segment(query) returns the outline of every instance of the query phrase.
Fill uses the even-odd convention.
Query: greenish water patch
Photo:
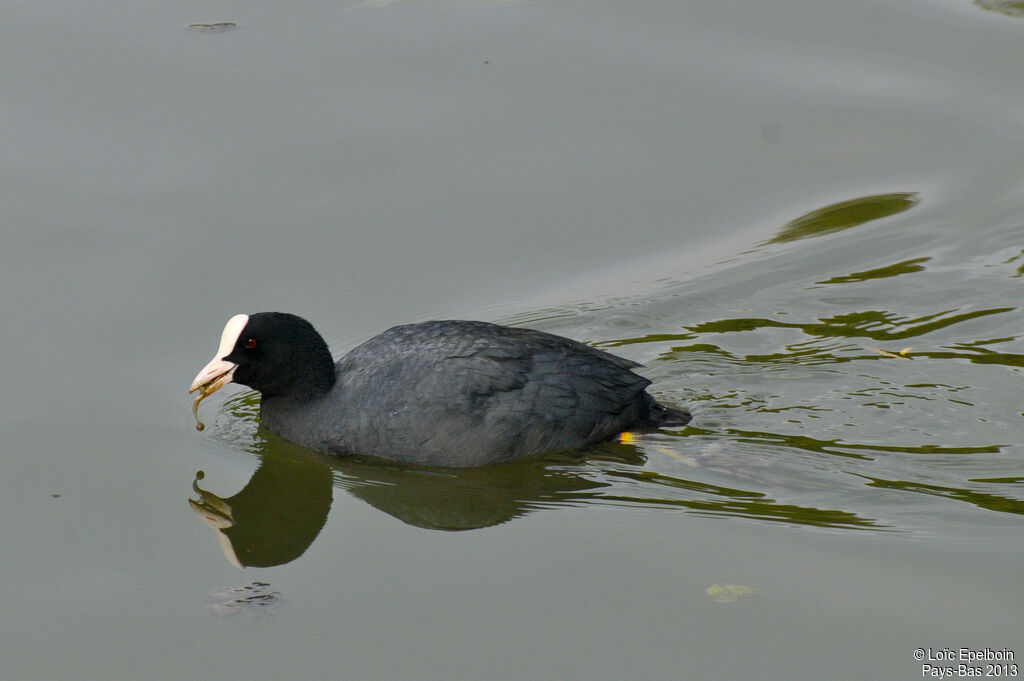
[[[883,267],[831,278],[817,283],[822,284],[843,284],[863,282],[874,279],[884,279],[924,271],[923,263],[930,261],[931,257],[920,257],[907,260]]]
[[[784,243],[834,233],[907,211],[918,203],[918,194],[910,192],[866,196],[832,204],[809,212],[789,222],[768,243]]]
[[[1007,260],[1004,264],[1008,264],[1020,261],[1024,258],[1024,250],[1022,252]],[[1017,267],[1016,273],[1012,276],[1015,278],[1019,278],[1024,276],[1024,262]]]
[[[650,471],[608,470],[609,476],[661,487],[686,490],[712,496],[714,498],[674,498],[665,494],[649,496],[606,494],[601,498],[630,504],[664,508],[680,508],[703,515],[727,517],[738,517],[766,521],[775,521],[808,526],[853,529],[883,529],[874,519],[862,517],[855,513],[841,510],[781,503],[761,492],[723,487],[664,475]]]
[[[916,316],[907,316],[883,310],[868,310],[844,313],[810,322],[788,322],[767,318],[749,318],[725,319],[700,323],[689,328],[694,333],[733,333],[754,331],[765,328],[798,329],[807,335],[822,338],[844,338],[863,337],[878,341],[903,340],[923,335],[946,327],[986,316],[1015,311],[1015,307],[1001,307],[963,312],[953,309]]]
[[[634,337],[636,338],[624,338],[599,342],[596,345],[603,348],[609,348],[640,344],[675,342],[694,339],[698,336],[693,333],[660,333]]]
[[[995,12],[1012,17],[1024,17],[1024,3],[1017,0],[975,0],[974,5],[989,11]]]
[[[979,492],[969,489],[948,487],[911,481],[897,480],[888,480],[877,478],[869,478],[868,486],[886,489],[893,489],[902,491],[935,496],[968,503],[983,509],[1005,513],[1024,515],[1024,500],[992,494]]]
[[[991,364],[1012,367],[1024,367],[1024,354],[999,352],[966,344],[958,344],[951,347],[949,351],[933,351],[918,353],[923,357],[927,357],[935,359],[953,359],[964,360],[976,364]]]
[[[730,603],[734,602],[740,598],[761,592],[759,590],[743,585],[724,583],[722,584],[713,584],[705,589],[712,601],[719,603]]]
[[[781,446],[819,453],[866,460],[874,458],[862,452],[881,453],[899,453],[923,455],[952,455],[987,453],[999,453],[1006,445],[992,444],[958,447],[933,444],[917,445],[895,445],[861,444],[832,440],[821,440],[806,436],[766,432],[733,431],[729,433],[740,441]]]

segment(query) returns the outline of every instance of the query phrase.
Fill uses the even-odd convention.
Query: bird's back
[[[427,465],[470,466],[512,459],[533,453],[595,444],[628,429],[649,425],[652,407],[661,408],[643,391],[650,381],[632,372],[639,365],[572,340],[533,330],[464,321],[438,321],[395,327],[367,341],[339,360],[336,366],[337,383],[328,394],[302,409],[304,417],[279,418],[296,406],[264,400],[263,423],[285,437],[322,451],[371,455]],[[275,421],[296,432],[280,432]]]

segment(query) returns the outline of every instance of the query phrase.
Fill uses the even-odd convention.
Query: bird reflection
[[[192,485],[198,499],[189,499],[190,507],[217,533],[225,558],[238,567],[267,567],[287,563],[302,555],[319,533],[325,523],[332,501],[332,476],[330,468],[324,463],[295,452],[283,451],[260,457],[260,463],[248,484],[234,496],[224,499],[200,487],[199,482],[204,476],[202,471],[198,471]]]
[[[204,474],[199,470],[191,486],[197,498],[188,500],[193,510],[215,531],[227,560],[240,568],[276,566],[298,558],[318,535],[326,520],[332,501],[332,484],[412,526],[436,530],[461,531],[496,525],[549,505],[564,504],[592,496],[592,491],[609,484],[589,477],[573,464],[579,460],[569,455],[552,455],[480,468],[442,469],[400,465],[382,460],[328,457],[296,446],[268,434],[266,440],[255,442],[259,464],[249,483],[235,495],[225,499],[199,486]],[[635,447],[621,446],[620,459],[643,462]]]
[[[541,509],[606,503],[687,510],[699,513],[820,526],[865,529],[875,527],[875,521],[850,512],[779,503],[759,491],[731,488],[659,474],[645,468],[646,458],[638,446],[622,443],[608,444],[589,451],[585,459],[573,454],[549,454],[485,467],[454,469],[427,468],[374,459],[332,457],[307,450],[261,430],[250,446],[259,463],[250,481],[234,496],[223,498],[199,486],[204,474],[198,472],[191,486],[197,498],[188,500],[192,508],[216,533],[227,560],[238,567],[268,567],[288,563],[302,555],[319,534],[327,519],[335,486],[411,526],[433,530],[464,531],[497,525]],[[714,459],[699,459],[694,465],[713,469]]]

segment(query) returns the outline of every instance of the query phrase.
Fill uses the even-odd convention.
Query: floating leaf
[[[727,603],[736,601],[739,597],[756,593],[760,591],[747,586],[734,584],[714,584],[705,589],[709,596],[713,601],[721,603]]]
[[[883,349],[869,346],[864,346],[865,348],[885,357],[900,359],[913,359],[907,355],[913,349],[910,347],[905,348],[896,353],[890,352]]]

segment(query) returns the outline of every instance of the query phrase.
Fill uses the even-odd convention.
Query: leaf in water
[[[836,232],[906,211],[918,203],[918,194],[911,192],[867,196],[833,204],[807,213],[787,223],[783,228],[769,243],[782,243]]]
[[[714,584],[706,588],[706,591],[711,599],[716,602],[723,603],[728,603],[733,602],[742,596],[748,595],[761,592],[748,586],[727,583],[725,584]]]
[[[1019,0],[975,0],[974,4],[979,7],[986,10],[995,12],[1012,17],[1024,17],[1024,3]]]
[[[887,357],[899,359],[913,359],[907,355],[913,349],[909,347],[900,350],[898,354],[887,351],[883,349],[870,346],[864,346],[865,348],[874,352],[884,357]]]

